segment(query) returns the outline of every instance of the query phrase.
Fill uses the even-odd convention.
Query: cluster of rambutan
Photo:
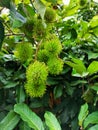
[[[54,35],[50,35],[49,30],[50,30],[50,26],[48,26],[45,28],[43,24],[41,19],[37,17],[35,17],[34,20],[30,21],[30,20],[25,23],[23,27],[27,36],[31,36],[31,32],[33,36],[33,38],[37,41],[39,41],[41,39],[45,39],[44,41],[42,40],[42,43],[37,46],[39,46],[37,54],[35,54],[34,53],[32,44],[27,42],[23,43],[18,43],[16,46],[14,53],[15,57],[21,61],[23,63],[28,61],[29,60],[30,60],[29,65],[27,68],[26,73],[26,78],[25,89],[27,94],[31,97],[42,97],[46,90],[46,83],[48,74],[55,75],[57,75],[61,73],[63,69],[63,61],[59,56],[59,55],[62,50],[62,46],[57,36],[53,34]],[[54,10],[48,7],[45,12],[44,19],[46,23],[47,24],[51,23],[55,20],[56,16],[56,14]],[[36,60],[32,59],[34,55],[36,55],[37,59]],[[26,33],[26,29],[29,32],[27,33]],[[32,61],[33,63],[30,62]],[[48,36],[47,34],[48,32]],[[46,36],[46,39],[45,38]],[[40,39],[37,39],[38,38]]]
[[[55,75],[57,75],[61,73],[63,69],[63,64],[64,64],[62,59],[59,58],[59,55],[62,50],[62,46],[57,36],[53,35],[52,34],[49,38],[40,45],[40,48],[37,55],[37,59],[42,62],[45,62],[48,67],[49,73]]]
[[[57,36],[55,35],[51,35],[46,39],[48,40],[44,40],[40,45],[39,43],[39,49],[37,53],[37,59],[31,63],[29,65],[26,71],[26,78],[27,80],[25,86],[26,93],[31,97],[42,97],[46,90],[46,85],[47,77],[49,73],[52,75],[57,75],[61,73],[63,69],[63,61],[59,56],[59,55],[62,50],[62,46]],[[33,53],[33,49],[32,44],[26,42],[24,43],[18,43],[16,46],[14,53],[15,56],[23,63],[30,59],[32,59]]]

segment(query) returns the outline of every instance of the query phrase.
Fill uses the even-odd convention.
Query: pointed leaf
[[[6,117],[0,122],[0,130],[13,130],[18,123],[20,119],[18,115],[13,111],[10,111]]]
[[[94,124],[98,123],[98,111],[97,111],[95,112],[94,112],[88,115],[86,119],[84,121],[84,128],[85,128],[90,124]]]
[[[87,103],[83,105],[82,104],[78,118],[79,122],[79,125],[82,126],[83,124],[84,119],[85,119],[88,114],[88,104]]]
[[[98,72],[98,61],[94,61],[88,66],[87,70],[89,73],[89,75],[91,75],[97,72]]]
[[[48,126],[50,130],[61,130],[60,124],[59,123],[55,116],[51,113],[52,112],[47,111],[44,116],[45,118],[46,125]]]
[[[31,111],[29,107],[25,104],[23,103],[18,103],[20,104],[16,104],[14,107],[14,111],[19,114],[23,121],[27,122],[27,123],[29,126],[30,127],[34,129],[35,130],[44,130],[43,124],[41,120],[35,113]]]

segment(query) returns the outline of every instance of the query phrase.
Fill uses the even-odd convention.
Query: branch
[[[31,0],[30,1],[30,2],[35,12],[35,8],[33,4],[34,1],[34,0],[33,1]]]
[[[7,33],[9,34],[5,34],[5,36],[9,36],[16,35],[25,36],[25,34],[23,33]]]

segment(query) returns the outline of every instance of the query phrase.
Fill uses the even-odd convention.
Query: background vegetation
[[[58,130],[94,130],[98,129],[98,3],[91,0],[70,0],[69,5],[64,4],[61,0],[5,0],[1,0],[0,5],[0,73],[0,130]]]

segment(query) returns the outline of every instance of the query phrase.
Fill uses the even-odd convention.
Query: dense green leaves
[[[21,103],[22,104],[16,104],[14,108],[14,111],[19,114],[23,121],[27,122],[28,125],[35,130],[44,130],[43,124],[41,120],[35,113],[31,111],[29,107],[25,104]]]
[[[56,118],[51,112],[47,111],[44,116],[45,117],[45,121],[47,125],[49,128],[49,130],[61,130],[61,128],[57,119]]]
[[[11,111],[10,111],[6,117],[0,122],[0,130],[13,130],[18,123],[20,119],[19,117],[15,112]]]

